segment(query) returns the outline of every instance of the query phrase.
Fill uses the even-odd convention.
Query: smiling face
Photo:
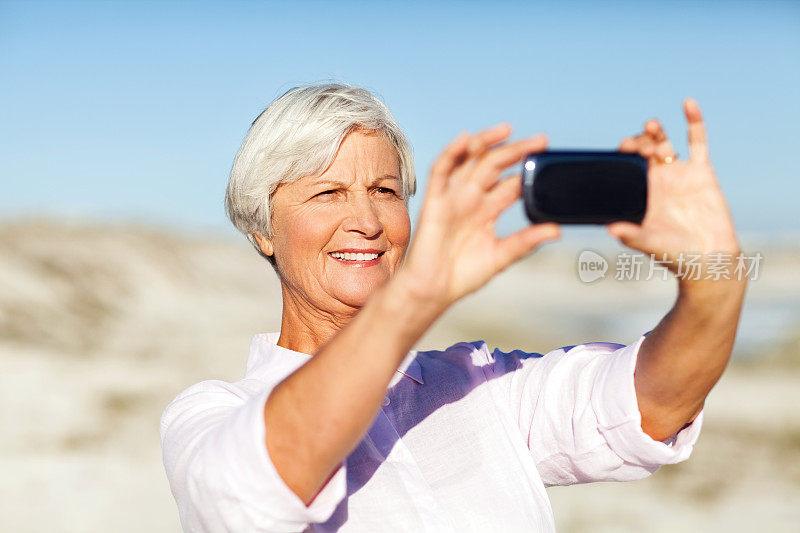
[[[284,290],[324,311],[342,312],[363,306],[370,294],[392,276],[401,263],[410,239],[410,217],[403,197],[398,154],[384,135],[357,131],[345,137],[332,164],[321,175],[304,177],[294,182],[280,185],[273,195],[273,235],[271,239],[258,238],[262,250],[269,255],[274,253]]]

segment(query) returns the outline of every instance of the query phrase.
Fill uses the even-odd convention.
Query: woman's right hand
[[[463,133],[448,146],[433,164],[416,232],[401,273],[415,294],[446,308],[460,298],[480,288],[497,274],[544,242],[558,238],[561,233],[556,223],[534,224],[504,238],[497,238],[495,227],[498,217],[521,196],[521,175],[499,180],[501,173],[510,166],[517,164],[529,153],[543,151],[547,145],[546,136],[539,135],[511,143],[495,146],[509,137],[512,128],[506,124],[501,124],[474,135]]]

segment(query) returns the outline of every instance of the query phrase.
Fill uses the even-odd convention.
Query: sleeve
[[[265,442],[264,406],[272,389],[255,380],[243,380],[238,382],[207,381],[196,384],[179,395],[166,409],[161,418],[160,431],[165,468],[172,492],[178,505],[181,522],[185,531],[230,531],[277,532],[302,531],[308,524],[326,521],[346,494],[346,468],[343,462],[308,507],[283,481],[269,458]]]
[[[631,346],[606,343],[591,343],[555,350],[544,355],[516,351],[509,354],[495,353],[494,364],[507,380],[512,413],[527,442],[545,486],[567,485],[600,481],[630,481],[645,478],[657,470],[661,465],[681,462],[688,458],[699,435],[703,420],[702,410],[693,422],[664,441],[656,441],[643,431],[634,386],[634,373],[638,352],[644,336]]]

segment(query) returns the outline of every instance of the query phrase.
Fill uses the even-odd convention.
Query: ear
[[[253,236],[260,248],[263,253],[268,256],[272,256],[274,253],[274,249],[273,244],[271,239],[264,237],[260,232],[254,232]]]

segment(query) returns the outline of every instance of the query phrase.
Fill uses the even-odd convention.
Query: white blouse
[[[185,390],[164,410],[160,427],[164,463],[185,531],[331,531],[354,532],[401,531],[453,532],[458,531],[555,531],[554,519],[545,487],[599,481],[627,481],[645,478],[663,465],[687,460],[702,426],[703,412],[690,425],[661,443],[642,431],[633,378],[637,354],[644,336],[631,346],[597,342],[558,349],[545,354],[491,351],[483,341],[458,343],[442,351],[410,352],[394,375],[372,427],[308,507],[285,483],[271,463],[265,444],[264,404],[273,387],[312,357],[277,346],[278,333],[256,335],[252,341],[244,379],[236,382],[204,381]]]

